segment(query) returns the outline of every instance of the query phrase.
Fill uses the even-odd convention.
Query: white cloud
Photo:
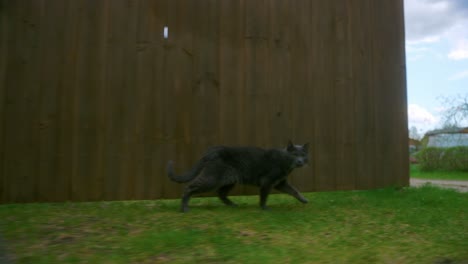
[[[448,56],[450,59],[457,60],[468,59],[468,39],[460,39],[455,45],[455,49],[454,47],[448,55]]]
[[[406,45],[406,49],[407,57],[408,61],[418,61],[416,60],[424,59],[426,56],[431,55],[437,59],[441,59],[445,57],[445,56],[438,51],[437,51],[432,48],[418,44],[407,43]]]
[[[427,110],[424,108],[416,104],[409,104],[408,107],[408,121],[409,127],[415,126],[416,127],[421,130],[425,131],[433,129],[438,123],[439,121],[437,117],[436,117]]]
[[[406,39],[406,43],[407,43],[411,45],[427,44],[434,43],[440,41],[441,37],[442,36],[426,36],[428,37],[417,38],[416,40]]]
[[[405,0],[405,25],[407,49],[408,54],[417,50],[422,45],[426,46],[442,40],[447,41],[450,48],[449,54],[442,56],[455,60],[468,59],[468,0]],[[416,60],[422,57],[420,56],[408,56],[410,60]],[[430,55],[430,49],[418,50],[423,51],[426,55]]]
[[[434,42],[439,40],[441,35],[453,26],[457,21],[454,10],[455,7],[452,2],[448,1],[413,0],[405,0],[405,14],[406,40],[412,43],[423,42]]]
[[[406,46],[406,51],[410,53],[416,53],[428,51],[431,49],[425,46],[419,46],[421,47],[413,45],[412,45],[409,43],[407,43]]]
[[[450,77],[449,76],[449,80],[453,80],[451,81],[463,79],[468,77],[468,70],[464,70],[466,71],[459,72],[455,74]]]

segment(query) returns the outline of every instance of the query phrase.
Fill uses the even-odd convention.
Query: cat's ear
[[[289,151],[290,151],[294,150],[294,146],[292,142],[290,141],[292,140],[288,140],[287,149]]]
[[[303,145],[302,147],[307,153],[309,148],[309,143],[307,143]]]

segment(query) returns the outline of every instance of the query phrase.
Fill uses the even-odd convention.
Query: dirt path
[[[438,186],[446,188],[450,188],[455,189],[461,192],[468,192],[468,181],[464,181],[446,180],[436,180],[416,179],[410,179],[410,185],[415,187],[423,185],[427,183]]]

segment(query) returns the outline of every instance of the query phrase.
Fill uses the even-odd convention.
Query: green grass
[[[468,172],[460,171],[446,171],[442,170],[428,171],[423,171],[421,170],[419,165],[412,164],[410,167],[410,178],[427,179],[448,180],[467,180],[468,182]]]
[[[231,208],[224,206],[215,198],[196,198],[192,200],[190,214],[178,213],[180,200],[118,202],[35,204],[0,205],[0,227],[10,252],[15,258],[17,263],[231,263],[430,263],[443,259],[459,261],[468,259],[468,194],[427,186],[421,188],[389,189],[367,191],[308,193],[304,195],[311,201],[305,206],[286,195],[272,195],[268,201],[272,211],[262,211],[257,207],[258,197],[233,197],[240,207]]]

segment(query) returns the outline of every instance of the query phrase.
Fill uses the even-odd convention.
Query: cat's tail
[[[202,158],[191,170],[190,170],[180,175],[176,175],[173,165],[174,163],[173,161],[169,161],[167,167],[167,169],[168,177],[172,180],[179,183],[184,183],[189,181],[195,178],[202,170],[204,166],[204,162]]]

